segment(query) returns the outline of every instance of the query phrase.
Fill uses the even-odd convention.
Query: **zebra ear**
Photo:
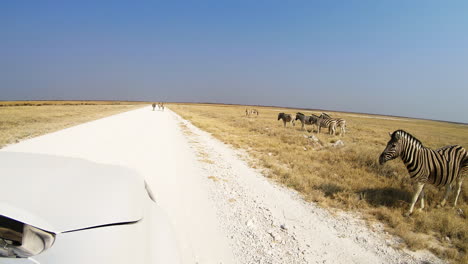
[[[388,133],[391,139],[392,136],[392,133],[388,132]]]

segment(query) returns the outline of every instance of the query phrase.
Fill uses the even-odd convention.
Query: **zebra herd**
[[[445,205],[453,184],[456,183],[456,193],[453,206],[456,206],[460,195],[463,179],[468,173],[468,152],[462,147],[458,145],[447,146],[434,150],[426,147],[415,137],[403,130],[396,130],[390,136],[390,140],[385,149],[379,157],[379,162],[381,165],[390,160],[400,157],[407,168],[410,178],[417,184],[411,202],[409,210],[405,215],[408,216],[412,214],[414,209],[415,203],[420,199],[420,210],[424,209],[425,204],[424,195],[424,187],[427,182],[437,187],[446,187],[445,194],[439,206]],[[307,116],[300,112],[296,113],[295,120],[290,114],[282,113],[278,113],[278,120],[282,120],[285,128],[288,123],[295,125],[295,121],[300,120],[303,129],[308,125],[316,126],[319,134],[321,128],[328,128],[328,132],[334,135],[338,126],[340,135],[346,134],[346,121],[341,118],[332,118],[329,114],[323,113],[319,116],[313,114]]]
[[[332,118],[329,114],[323,113],[319,116],[312,114],[309,117],[300,112],[297,112],[294,120],[290,114],[282,113],[278,113],[278,119],[283,121],[285,128],[287,123],[291,123],[294,127],[295,121],[299,120],[302,126],[301,129],[304,129],[305,125],[317,126],[317,132],[320,133],[321,128],[328,128],[328,134],[335,135],[337,126],[340,128],[340,136],[343,136],[346,132],[346,121],[341,118]]]
[[[164,103],[160,102],[158,103],[153,103],[152,106],[154,112],[156,106],[158,106],[158,110],[160,110],[164,111],[165,108]]]
[[[434,150],[426,147],[416,138],[404,130],[397,130],[390,134],[390,139],[386,147],[379,157],[379,162],[381,165],[390,160],[400,157],[406,166],[410,176],[416,183],[416,190],[413,196],[409,210],[405,215],[411,215],[415,204],[420,196],[421,210],[424,208],[424,186],[427,182],[438,187],[445,187],[446,189],[444,197],[440,204],[441,206],[445,205],[453,183],[456,182],[457,190],[454,205],[455,208],[461,191],[462,182],[468,171],[468,153],[464,148],[458,145],[447,146]]]

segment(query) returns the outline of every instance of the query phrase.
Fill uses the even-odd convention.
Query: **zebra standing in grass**
[[[317,119],[316,119],[311,116],[305,116],[303,113],[299,112],[295,114],[297,115],[296,116],[295,121],[300,120],[300,121],[302,125],[301,129],[304,129],[304,126],[307,125],[313,125],[315,124]]]
[[[445,186],[446,190],[441,205],[444,206],[446,202],[454,181],[456,181],[458,187],[454,203],[454,207],[456,206],[461,189],[463,178],[468,171],[468,153],[464,148],[458,145],[447,146],[434,150],[423,146],[420,141],[410,134],[402,130],[396,130],[390,136],[391,138],[386,147],[379,158],[379,163],[382,164],[390,160],[400,157],[406,166],[409,173],[410,177],[416,181],[416,191],[413,196],[410,208],[406,215],[410,215],[413,211],[417,199],[421,194],[421,211],[424,207],[424,194],[423,187],[427,182],[436,186]]]
[[[311,114],[309,117],[310,122],[314,128],[314,125],[317,126],[317,130],[318,132],[319,121],[320,117],[314,114]]]
[[[255,115],[259,116],[257,115],[259,115],[259,111],[256,109],[246,109],[246,116]]]
[[[323,114],[318,117],[317,122],[318,129],[318,133],[320,133],[321,127],[327,127],[330,135],[335,135],[336,126],[337,122],[336,120],[325,116]]]
[[[293,121],[293,120],[290,114],[280,113],[278,115],[278,120],[282,119],[283,123],[285,128],[287,123],[292,123],[294,126]]]
[[[340,118],[333,118],[326,113],[322,113],[320,117],[328,118],[332,119],[336,121],[336,126],[340,128],[340,136],[343,136],[346,132],[346,121],[344,119]]]

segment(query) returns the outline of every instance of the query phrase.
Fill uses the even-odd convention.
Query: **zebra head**
[[[393,134],[389,134],[391,138],[387,144],[386,148],[384,150],[381,154],[379,158],[379,162],[381,165],[390,160],[392,160],[400,156],[401,151],[402,147],[401,140],[400,142],[401,136],[398,129],[397,131],[393,132]]]
[[[301,117],[304,117],[304,114],[300,112],[297,112],[296,115],[295,121],[300,120],[301,120]]]
[[[282,113],[279,113],[278,116],[278,120],[279,120],[286,114]]]

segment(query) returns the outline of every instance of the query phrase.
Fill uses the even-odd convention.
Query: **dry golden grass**
[[[114,114],[134,109],[141,107],[141,103],[133,104],[126,102],[97,102],[95,105],[94,102],[76,101],[31,101],[27,102],[0,102],[0,105],[6,105],[0,108],[0,148],[6,145],[16,143],[21,140],[41,135],[59,130],[68,127]]]
[[[132,101],[71,101],[58,100],[54,101],[0,101],[0,107],[15,106],[34,106],[55,105],[129,105],[144,104],[148,104],[148,102]]]
[[[437,254],[454,262],[467,263],[468,239],[468,222],[466,216],[468,212],[468,187],[462,190],[458,208],[452,210],[453,194],[450,198],[448,207],[437,209],[436,204],[442,199],[443,191],[430,185],[426,186],[427,205],[424,212],[417,212],[409,218],[402,216],[407,209],[414,189],[405,167],[400,159],[389,162],[383,166],[379,165],[378,158],[389,139],[388,133],[398,129],[404,129],[420,139],[426,147],[436,148],[447,145],[458,144],[468,148],[468,126],[464,125],[433,121],[379,116],[329,112],[332,116],[347,119],[348,132],[343,138],[324,134],[316,135],[323,144],[327,145],[340,139],[344,140],[345,146],[341,148],[324,147],[319,149],[306,137],[310,132],[300,130],[300,125],[284,128],[282,122],[277,120],[278,112],[294,114],[300,110],[262,107],[257,107],[261,115],[245,117],[245,106],[189,104],[171,104],[170,108],[200,128],[211,133],[217,138],[237,148],[246,149],[255,161],[252,165],[256,167],[265,168],[265,175],[302,193],[307,200],[316,202],[325,207],[337,208],[361,212],[370,221],[378,220],[386,223],[387,229],[403,238],[410,249],[428,248]],[[307,114],[312,112],[301,110]]]

